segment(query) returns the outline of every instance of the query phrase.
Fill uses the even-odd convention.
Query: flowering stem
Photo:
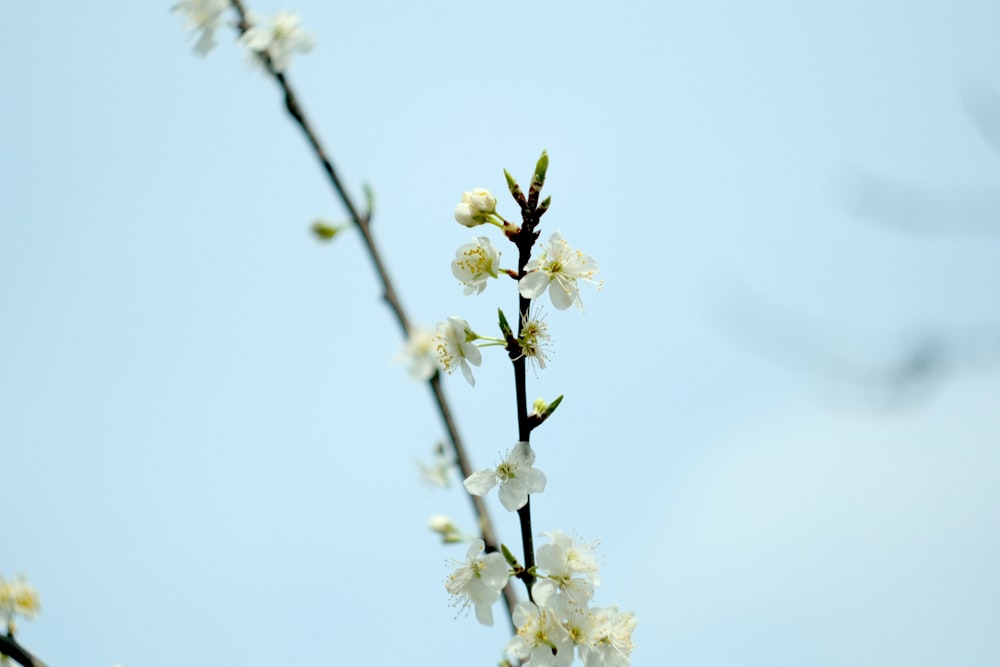
[[[529,417],[526,387],[526,356],[518,349],[515,357],[513,344],[510,351],[514,370],[518,425],[518,436],[520,441],[529,442],[533,425]],[[515,197],[521,207],[523,224],[521,229],[510,238],[517,246],[519,255],[517,277],[522,278],[526,273],[525,269],[531,257],[531,250],[538,235],[533,231],[538,222],[538,217],[535,212],[535,206],[531,203]],[[526,587],[529,599],[535,579],[533,574],[535,563],[531,520],[530,495],[526,504],[518,510],[521,533],[524,564],[524,570],[520,576]],[[523,330],[528,320],[531,300],[519,295],[518,339],[522,338]]]
[[[370,210],[362,214],[345,188],[312,126],[307,119],[287,78],[282,72],[275,72],[265,54],[265,63],[283,92],[287,111],[299,126],[316,155],[334,190],[347,211],[351,220],[360,232],[366,249],[383,289],[383,299],[393,314],[405,339],[411,330],[408,317],[397,295],[371,232]],[[466,478],[476,472],[470,461],[442,387],[439,372],[435,374],[427,381],[448,435],[448,439],[463,477]],[[487,552],[499,551],[499,542],[485,503],[481,497],[466,494],[470,499]],[[230,0],[239,17],[238,29],[242,35],[250,26],[241,0]],[[518,601],[512,586],[504,587],[503,595],[509,620]],[[511,627],[516,630],[511,619]]]

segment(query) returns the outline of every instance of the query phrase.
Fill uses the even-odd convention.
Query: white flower
[[[311,50],[314,44],[313,36],[300,29],[300,17],[296,14],[285,10],[277,12],[270,20],[262,19],[252,13],[248,13],[247,20],[250,26],[239,39],[241,43],[255,53],[269,56],[273,70],[280,73],[287,70],[293,53],[297,51],[305,53]]]
[[[184,16],[189,31],[201,33],[194,46],[194,51],[204,57],[215,45],[214,32],[220,26],[222,13],[230,6],[229,0],[180,0],[171,10]]]
[[[469,364],[479,366],[482,360],[481,351],[472,343],[478,337],[471,330],[467,322],[460,318],[453,316],[446,321],[437,325],[438,332],[434,340],[435,351],[438,363],[449,373],[454,372],[456,366],[460,366],[464,376],[471,386],[475,386],[475,381]]]
[[[594,550],[597,543],[578,543],[571,537],[560,530],[542,534],[550,539],[550,543],[540,546],[537,551],[536,562],[539,569],[544,572],[532,588],[532,596],[542,605],[553,595],[558,592],[563,594],[572,605],[585,605],[593,596],[595,586],[600,585],[597,560]]]
[[[594,624],[586,641],[579,643],[580,658],[586,667],[627,667],[631,664],[630,656],[634,647],[630,637],[638,622],[633,612],[619,612],[617,607],[590,609],[594,619]]]
[[[462,200],[455,208],[455,218],[460,224],[471,228],[488,222],[495,213],[496,205],[496,199],[487,189],[478,188],[462,194]]]
[[[0,616],[9,633],[13,631],[15,617],[19,616],[29,620],[37,616],[40,609],[40,601],[36,590],[27,582],[23,576],[19,576],[9,581],[0,576]]]
[[[493,620],[491,605],[499,600],[502,591],[508,580],[508,569],[503,554],[496,552],[481,556],[485,548],[484,540],[478,539],[468,549],[466,562],[459,564],[459,568],[451,575],[446,583],[446,590],[455,597],[455,604],[460,604],[464,610],[470,605],[474,606],[477,619],[483,625],[492,626]]]
[[[472,474],[463,482],[470,494],[482,496],[499,483],[499,498],[504,507],[509,511],[516,511],[527,503],[529,494],[542,493],[546,484],[546,478],[543,472],[532,467],[535,455],[528,442],[519,441],[509,453],[507,459],[493,470],[483,470]]]
[[[430,485],[445,488],[449,486],[451,477],[451,472],[454,461],[444,447],[442,443],[438,443],[434,450],[432,461],[428,464],[418,461],[417,464],[421,474],[422,479]]]
[[[478,237],[472,243],[466,244],[458,248],[455,259],[451,265],[453,274],[465,287],[464,294],[481,293],[486,287],[488,280],[498,276],[500,254],[494,247],[487,237]]]
[[[512,617],[518,633],[510,640],[505,650],[520,659],[530,661],[531,667],[567,667],[573,663],[573,643],[569,633],[553,610],[545,607],[538,607],[533,602],[522,601],[515,607]]]
[[[431,530],[441,536],[443,542],[447,544],[470,541],[469,537],[462,534],[449,517],[442,515],[437,515],[430,518],[428,525]]]
[[[435,334],[421,327],[413,327],[410,332],[404,347],[396,357],[396,361],[409,361],[408,373],[416,381],[425,381],[431,378],[437,370],[438,366],[435,360]]]
[[[534,299],[540,296],[547,288],[553,305],[560,310],[564,310],[575,303],[582,312],[583,307],[576,281],[595,283],[593,277],[599,270],[597,262],[591,257],[571,248],[559,231],[552,233],[540,256],[529,261],[525,268],[528,272],[519,282],[519,292],[525,298]]]
[[[526,318],[520,332],[518,340],[523,356],[535,363],[543,370],[546,366],[547,358],[544,348],[548,346],[551,341],[547,326],[543,318],[536,313],[535,317]]]

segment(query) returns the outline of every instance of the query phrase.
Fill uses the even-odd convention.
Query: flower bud
[[[497,201],[487,189],[478,188],[462,194],[462,201],[455,207],[455,220],[463,225],[471,228],[486,223],[490,217],[495,214]]]
[[[479,188],[463,194],[463,201],[467,201],[470,206],[482,214],[490,214],[495,212],[497,201],[487,189]]]

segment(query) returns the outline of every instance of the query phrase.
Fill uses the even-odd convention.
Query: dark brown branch
[[[9,635],[0,635],[0,655],[7,656],[24,667],[47,667],[45,663],[33,655],[26,649],[16,642],[13,636]]]

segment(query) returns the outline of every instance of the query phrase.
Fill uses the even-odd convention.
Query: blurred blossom
[[[198,38],[193,48],[195,52],[202,56],[206,55],[216,44],[214,37],[215,30],[221,25],[221,15],[230,5],[229,0],[181,0],[171,8],[176,13],[180,14],[185,20],[188,29],[193,33],[198,33]]]
[[[438,369],[435,359],[435,333],[421,327],[413,327],[403,348],[397,356],[396,361],[407,362],[409,366],[408,370],[410,377],[417,381],[425,381],[430,379]]]
[[[315,42],[314,38],[300,28],[300,18],[297,14],[287,11],[279,11],[271,19],[264,19],[252,13],[248,13],[247,20],[250,26],[240,38],[240,42],[252,51],[269,56],[273,70],[279,73],[285,72],[288,68],[293,53],[297,51],[304,53],[312,49]]]
[[[40,609],[40,601],[36,590],[29,584],[23,576],[18,576],[11,580],[0,577],[0,617],[12,635],[15,623],[14,619],[18,616],[29,620],[36,617]]]

